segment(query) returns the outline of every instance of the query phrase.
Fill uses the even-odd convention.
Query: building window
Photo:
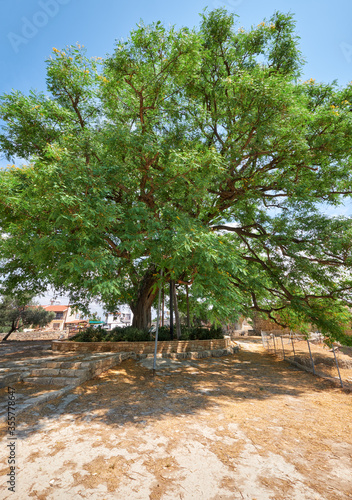
[[[56,312],[55,320],[56,318],[56,320],[60,320],[63,319],[63,312]]]

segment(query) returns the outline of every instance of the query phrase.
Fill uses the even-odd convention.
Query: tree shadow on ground
[[[297,399],[308,392],[335,390],[335,386],[328,381],[317,378],[292,366],[285,362],[276,360],[265,354],[242,351],[234,355],[221,358],[206,358],[198,360],[174,362],[162,366],[163,359],[158,359],[159,368],[154,378],[151,370],[133,360],[129,360],[74,389],[67,395],[20,414],[17,420],[17,438],[24,439],[31,433],[39,431],[63,417],[77,423],[87,423],[107,425],[116,428],[131,426],[144,426],[171,417],[182,418],[204,412],[218,412],[220,407],[240,411],[241,405],[249,401],[258,402],[277,398],[290,396]]]
[[[32,358],[35,356],[41,357],[46,356],[50,352],[52,356],[51,345],[51,341],[13,341],[9,340],[5,342],[0,342],[0,347],[1,357],[0,362],[1,364],[25,358]]]

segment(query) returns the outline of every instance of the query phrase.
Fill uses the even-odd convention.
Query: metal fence
[[[308,337],[292,332],[289,334],[283,334],[277,331],[266,332],[262,330],[261,334],[263,346],[268,352],[301,368],[318,376],[338,381],[342,387],[347,386],[352,386],[352,352],[351,352],[339,345],[333,343],[331,348],[325,345],[323,336],[319,333],[310,333]]]

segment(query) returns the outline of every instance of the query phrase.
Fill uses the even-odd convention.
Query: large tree
[[[351,221],[347,218],[332,218],[322,213],[321,206],[336,206],[351,194],[352,87],[298,80],[302,64],[291,16],[279,13],[248,31],[236,27],[233,16],[219,9],[203,15],[199,29],[167,29],[158,22],[150,26],[139,25],[127,41],[118,42],[114,53],[103,61],[87,58],[81,46],[56,49],[48,62],[48,94],[13,92],[2,97],[1,116],[5,123],[0,143],[7,156],[27,159],[26,165],[10,167],[0,175],[0,209],[3,288],[14,291],[28,288],[38,293],[49,284],[70,294],[71,302],[82,307],[92,298],[100,298],[111,311],[120,303],[128,302],[133,310],[135,326],[148,326],[151,307],[157,294],[160,268],[164,277],[188,286],[193,299],[202,301],[215,318],[224,318],[235,310],[248,314],[254,310],[268,315],[281,324],[297,325],[308,321],[338,339],[351,297]]]

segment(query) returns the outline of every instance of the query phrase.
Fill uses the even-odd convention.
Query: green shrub
[[[70,340],[78,342],[120,342],[124,341],[129,342],[140,342],[154,340],[155,338],[155,329],[151,334],[149,329],[141,330],[131,326],[129,327],[116,327],[110,331],[108,331],[100,327],[96,328],[90,327],[72,337]],[[181,330],[181,336],[180,340],[202,340],[223,338],[221,327],[211,327],[210,329],[198,326],[188,328],[182,325]],[[170,328],[165,326],[159,328],[158,335],[158,341],[170,341]],[[176,341],[176,331],[174,328],[174,338]]]
[[[130,342],[147,341],[151,340],[150,334],[148,329],[141,330],[131,326],[126,327],[115,327],[109,334],[109,340],[114,342],[125,341]]]
[[[158,340],[161,341],[169,341],[170,339],[170,332],[169,327],[163,326],[161,327],[159,327],[158,334]],[[153,340],[155,337],[155,331],[153,331]],[[174,338],[175,336],[177,334],[174,334]]]
[[[77,334],[70,339],[70,340],[78,342],[100,342],[105,341],[106,333],[106,331],[100,327],[96,328],[95,328],[91,326],[85,330]]]
[[[210,329],[199,326],[193,327],[181,327],[181,340],[201,340],[214,339],[223,338],[223,335],[221,327],[216,327],[212,326]]]

